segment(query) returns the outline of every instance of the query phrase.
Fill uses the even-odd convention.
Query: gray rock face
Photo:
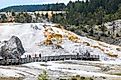
[[[21,54],[22,56],[25,51],[19,38],[15,36],[12,36],[8,41],[4,41],[1,45],[0,43],[0,55],[4,58],[10,58],[8,59],[16,58],[20,58],[21,56]]]

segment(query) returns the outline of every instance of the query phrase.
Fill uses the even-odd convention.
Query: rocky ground
[[[49,77],[49,79],[54,80],[64,79],[68,79],[72,77],[73,76],[80,75],[82,77],[90,77],[94,79],[95,80],[121,80],[121,65],[120,63],[110,62],[91,61],[73,61],[69,60],[71,61],[65,61],[49,62],[38,62],[25,64],[21,65],[13,66],[0,66],[0,76],[5,77],[13,77],[17,78],[14,80],[36,80],[38,79],[38,75],[43,73],[43,70],[47,71],[47,73]],[[5,80],[10,80],[11,79],[7,79]],[[4,80],[6,79],[2,79]]]

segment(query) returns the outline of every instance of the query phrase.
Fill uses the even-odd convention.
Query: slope
[[[71,32],[64,29],[60,26],[61,27],[56,26],[56,24],[54,24],[46,23],[46,26],[45,23],[28,23],[23,24],[17,23],[6,23],[4,24],[0,24],[0,41],[4,41],[9,39],[12,35],[19,37],[22,42],[24,49],[25,47],[25,52],[23,56],[21,57],[25,57],[25,55],[30,55],[35,56],[36,53],[37,57],[41,52],[42,56],[57,55],[59,55],[64,54],[62,55],[71,54],[78,54],[76,53],[82,54],[86,53],[87,50],[90,54],[100,55],[100,60],[119,60],[121,56],[121,51],[120,53],[121,47],[107,44],[103,42],[96,41],[88,38],[79,36],[74,33]],[[46,40],[47,42],[49,38],[51,41],[52,39],[51,44],[45,44]],[[45,33],[49,33],[50,34],[45,34]],[[51,35],[51,39],[50,37]],[[59,39],[58,37],[59,35]],[[58,46],[60,47],[57,47]]]

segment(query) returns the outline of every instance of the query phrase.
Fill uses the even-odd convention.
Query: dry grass
[[[19,77],[18,78],[16,77],[0,77],[0,80],[23,80],[23,78]]]
[[[74,76],[73,76],[68,79],[64,79],[62,78],[58,80],[95,80],[93,78],[89,77],[85,77],[78,75]]]

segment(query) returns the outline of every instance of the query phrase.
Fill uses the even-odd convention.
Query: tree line
[[[33,13],[23,12],[17,12],[19,13],[13,12],[7,12],[9,13],[6,12],[5,14],[1,14],[0,17],[0,22],[3,23],[11,22],[22,23],[37,23],[45,21],[48,22],[50,21],[49,16],[49,14],[47,13],[45,14],[41,13],[43,14],[38,13],[34,13],[33,11]]]
[[[11,12],[18,12],[16,11],[23,12],[39,11],[43,10],[48,11],[57,11],[61,10],[62,11],[66,11],[66,13],[65,14],[59,13],[61,14],[53,14],[51,21],[55,23],[60,23],[66,25],[77,25],[75,26],[82,25],[100,25],[106,22],[112,21],[113,20],[120,19],[121,17],[121,0],[93,0],[79,1],[80,0],[73,2],[71,1],[66,5],[63,3],[50,4],[40,5],[28,5],[14,6],[8,7],[0,10],[1,11],[6,12],[10,11]],[[26,15],[27,17],[27,14]]]
[[[71,1],[68,3],[65,9],[66,13],[64,14],[54,14],[51,20],[55,23],[59,23],[65,26],[65,28],[74,32],[80,35],[89,36],[90,36],[99,40],[101,40],[99,39],[103,37],[107,38],[105,37],[115,38],[114,35],[116,31],[114,23],[112,24],[113,26],[113,30],[111,34],[110,32],[106,33],[107,29],[107,28],[104,24],[104,23],[109,22],[111,22],[118,19],[121,19],[121,0],[94,0],[78,1],[80,0],[73,2]],[[95,29],[95,26],[98,25],[98,29]],[[118,34],[115,35],[118,36]]]
[[[13,6],[7,7],[0,10],[0,12],[11,12],[9,11],[18,12],[29,12],[42,11],[60,11],[65,9],[66,5],[63,3],[57,3],[55,4],[50,4],[36,5],[25,5]]]
[[[71,1],[68,3],[65,9],[67,12],[66,14],[62,15],[63,14],[58,14],[54,15],[54,16],[52,21],[57,23],[61,21],[61,23],[66,24],[75,25],[79,26],[77,25],[91,25],[93,24],[100,25],[105,22],[108,22],[113,20],[120,19],[121,17],[121,0],[86,0],[85,2],[83,1],[78,1],[80,0],[73,2]]]

